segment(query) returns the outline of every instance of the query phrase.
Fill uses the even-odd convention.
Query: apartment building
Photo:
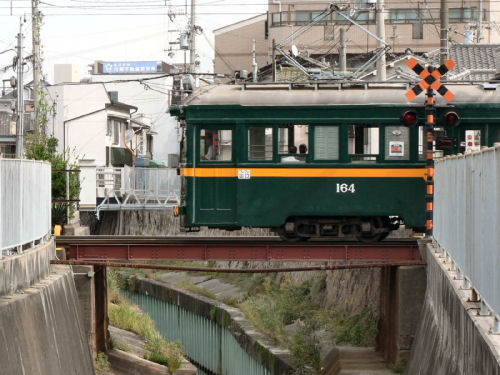
[[[270,1],[267,13],[215,30],[215,47],[218,52],[215,57],[215,72],[220,73],[229,73],[233,70],[240,69],[252,70],[252,41],[255,40],[257,61],[260,67],[272,62],[272,42],[279,43],[326,10],[330,1]],[[421,1],[385,0],[384,11],[386,43],[391,47],[390,54],[402,54],[409,48],[415,53],[430,52],[440,47],[440,1],[436,0]],[[290,39],[284,46],[283,50],[290,50],[292,45],[296,46],[298,51],[334,64],[338,59],[338,53],[341,27],[346,30],[347,44],[347,56],[358,57],[357,61],[364,61],[377,46],[377,41],[367,33],[347,20],[337,12],[333,12],[305,33],[294,39]],[[464,1],[449,1],[449,43],[500,43],[500,27],[495,20],[500,18],[500,3],[493,0],[468,0]],[[372,33],[376,34],[376,0],[355,0],[350,2],[336,2],[335,4],[347,15]],[[481,3],[482,11],[478,11]]]

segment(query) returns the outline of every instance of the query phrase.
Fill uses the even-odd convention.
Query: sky
[[[40,0],[39,9],[44,15],[41,33],[41,41],[44,59],[43,68],[50,83],[53,79],[53,64],[69,63],[81,65],[81,76],[87,75],[87,66],[96,60],[113,61],[151,61],[162,60],[170,63],[184,61],[183,52],[178,51],[172,60],[168,56],[169,42],[175,41],[179,35],[178,30],[185,30],[187,18],[182,14],[189,13],[191,0],[141,0]],[[198,52],[202,64],[199,71],[208,71],[212,69],[213,49],[213,30],[231,23],[265,12],[267,8],[267,0],[250,1],[246,0],[196,0],[197,24],[205,32],[197,37]],[[20,20],[26,13],[26,21],[23,25],[24,43],[24,56],[31,55],[31,0],[0,0],[0,69],[10,64],[15,55],[13,51],[2,52],[17,46],[16,36],[19,31]],[[12,70],[0,71],[0,75],[4,80],[13,75]],[[169,11],[175,15],[169,17]]]

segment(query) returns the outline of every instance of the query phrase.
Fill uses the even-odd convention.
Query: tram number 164
[[[355,184],[339,183],[337,183],[336,186],[336,193],[355,193]]]

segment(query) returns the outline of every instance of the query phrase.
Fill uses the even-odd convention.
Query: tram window
[[[315,126],[314,131],[314,160],[339,160],[339,126]]]
[[[284,125],[279,127],[278,140],[278,151],[280,155],[280,160],[283,162],[305,162],[309,151],[309,144],[308,140],[309,130],[309,125]]]
[[[379,150],[379,130],[378,126],[369,124],[351,124],[349,127],[349,135],[348,150],[352,161],[376,161]]]
[[[250,127],[248,130],[248,160],[273,160],[273,129],[270,127]]]
[[[404,126],[385,126],[385,160],[409,160],[410,150],[410,145],[409,141],[410,139],[409,128]]]
[[[497,127],[494,131],[493,138],[493,143],[497,143],[500,142],[500,129],[498,128]]]
[[[200,154],[202,160],[223,161],[232,161],[232,130],[208,129],[201,129],[200,134]]]

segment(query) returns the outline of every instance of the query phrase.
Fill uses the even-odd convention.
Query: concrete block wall
[[[5,257],[0,260],[0,296],[6,295],[27,288],[43,279],[49,274],[50,260],[55,258],[55,243],[53,237],[50,240],[20,254]]]
[[[427,263],[427,289],[416,336],[406,374],[479,375],[500,375],[500,335],[494,335],[490,332],[493,322],[493,316],[478,316],[479,303],[470,301],[471,291],[463,289],[463,280],[456,280],[456,271],[451,270],[444,257],[440,257],[435,245],[427,244],[425,256]]]
[[[93,361],[81,319],[76,291],[70,269],[65,266],[55,266],[46,278],[19,293],[11,294],[0,298],[0,373],[12,375],[21,374],[54,375],[85,375],[94,374]]]

